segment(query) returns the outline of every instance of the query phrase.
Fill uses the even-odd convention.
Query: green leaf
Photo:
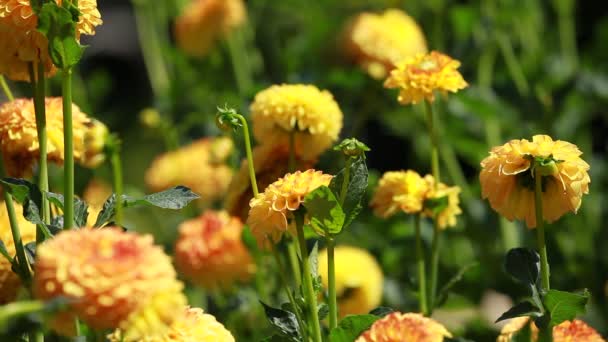
[[[424,201],[424,208],[427,209],[431,210],[433,214],[433,216],[436,215],[440,214],[443,210],[447,208],[449,204],[449,201],[448,196],[441,196],[443,197],[431,198]]]
[[[338,234],[343,228],[345,220],[345,214],[333,192],[326,186],[321,186],[310,193],[306,196],[303,203],[309,215],[311,225],[319,234],[324,235],[330,234],[333,235]]]
[[[38,14],[38,30],[47,37],[49,43],[48,47],[50,56],[53,62],[58,68],[65,69],[76,65],[82,57],[84,47],[80,45],[76,37],[76,25],[78,21],[78,15],[75,19],[74,10],[70,7],[66,8],[58,5],[54,2],[44,3]]]
[[[301,336],[298,327],[297,319],[295,314],[289,311],[271,307],[262,302],[260,302],[264,308],[266,316],[271,325],[277,329],[279,333],[291,341],[301,341]]]
[[[331,342],[353,342],[376,321],[381,318],[377,316],[369,314],[365,315],[349,315],[342,319],[336,328],[332,329],[330,333],[329,340]]]
[[[0,182],[18,203],[25,204],[28,198],[32,200],[39,205],[42,201],[42,194],[36,185],[23,179],[9,178],[3,178]]]
[[[458,272],[453,276],[449,280],[439,291],[437,297],[437,306],[440,306],[447,300],[449,292],[453,286],[460,282],[466,273],[471,269],[479,264],[478,262],[472,262],[460,268]]]
[[[540,259],[538,253],[533,250],[525,248],[515,248],[508,251],[505,261],[505,269],[508,274],[523,284],[534,287],[538,281],[540,269]]]
[[[394,309],[387,307],[381,306],[379,307],[378,307],[369,312],[369,314],[380,317],[383,317],[394,312]]]
[[[525,316],[535,317],[539,317],[543,314],[540,308],[539,308],[531,302],[525,301],[517,304],[501,315],[495,322],[496,323],[508,319]]]
[[[550,320],[549,325],[552,327],[557,325],[565,321],[574,319],[577,315],[582,314],[586,311],[586,306],[590,297],[590,292],[586,289],[581,293],[576,293],[554,290],[549,290],[543,298],[543,303],[545,307],[550,315]]]
[[[74,223],[76,227],[82,227],[86,226],[87,221],[89,213],[88,210],[88,206],[85,202],[78,198],[74,198]],[[50,192],[46,192],[46,195],[49,201],[59,208],[60,210],[64,211],[64,198],[62,194],[58,194]]]
[[[323,320],[328,316],[329,312],[329,306],[325,303],[320,303],[318,306],[318,314],[319,320]]]
[[[344,223],[343,228],[348,227],[360,212],[362,209],[362,201],[368,186],[368,171],[365,160],[364,155],[359,157],[351,164],[349,174],[349,181],[347,191],[342,208],[346,216]],[[333,178],[329,186],[335,196],[339,196],[345,176],[345,170],[343,169]]]
[[[13,258],[10,254],[6,248],[6,246],[2,240],[0,238],[0,254],[6,258],[9,262],[9,263],[13,263]]]

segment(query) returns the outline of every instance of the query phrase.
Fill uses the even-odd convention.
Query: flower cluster
[[[580,320],[575,320],[571,321],[565,321],[553,328],[553,342],[606,342],[597,331],[589,326],[584,322]],[[531,323],[529,317],[516,317],[518,318],[511,319],[502,329],[500,334],[497,339],[497,342],[511,342],[513,337],[520,331],[529,325],[532,333],[532,341],[536,342],[538,339],[538,329],[535,324]]]
[[[56,71],[48,52],[48,40],[42,33],[37,30],[38,18],[31,5],[29,0],[0,0],[0,73],[11,79],[21,81],[30,81],[29,66],[30,62],[36,64],[40,63],[44,66],[45,76],[52,76]],[[102,24],[101,16],[97,6],[97,0],[79,0],[78,7],[80,14],[76,29],[77,39],[83,34],[88,35],[94,35],[96,27]],[[57,0],[60,6],[63,1]]]
[[[377,321],[355,341],[358,342],[399,342],[403,341],[414,342],[441,342],[446,338],[453,337],[444,326],[430,318],[426,318],[420,314],[394,312]]]
[[[179,236],[175,246],[175,260],[177,267],[183,275],[198,285],[210,289],[225,288],[239,281],[248,281],[255,271],[255,265],[246,247],[242,241],[243,224],[239,218],[229,216],[226,212],[207,211],[199,217],[183,222],[179,228]]]
[[[183,51],[192,56],[201,57],[207,54],[213,46],[215,41],[228,34],[234,29],[242,24],[246,19],[246,10],[245,5],[242,0],[191,0],[184,10],[182,15],[177,18],[175,25],[175,33],[177,44]]]
[[[31,174],[33,166],[39,158],[39,143],[37,135],[34,102],[30,99],[17,99],[0,106],[0,146],[8,174],[15,177],[27,176]],[[105,140],[108,133],[107,127],[102,123],[89,117],[81,111],[79,107],[72,104],[74,159],[86,167],[96,167],[105,159],[104,150]],[[46,98],[45,103],[46,108],[47,140],[47,160],[60,164],[64,162],[63,113],[62,98]]]
[[[360,248],[345,246],[337,246],[334,251],[334,258],[336,274],[336,291],[338,298],[339,313],[341,317],[348,315],[364,314],[367,313],[380,305],[382,299],[383,287],[383,274],[380,266],[373,256],[367,251]],[[322,279],[324,287],[328,288],[328,275],[327,250],[322,250],[318,256],[318,271]]]
[[[153,245],[152,237],[123,232],[120,228],[107,228],[105,229],[86,229],[65,231],[38,247],[33,286],[33,291],[36,298],[47,300],[59,297],[71,299],[70,310],[56,317],[55,327],[64,334],[70,334],[71,321],[66,319],[74,313],[92,328],[99,329],[121,329],[124,333],[124,341],[138,341],[144,336],[163,335],[185,305],[185,297],[181,292],[184,286],[178,281],[170,259],[159,247]]]
[[[430,174],[422,178],[417,172],[410,170],[405,171],[390,171],[385,173],[379,181],[378,186],[370,204],[377,216],[387,218],[401,211],[410,214],[422,213],[423,216],[430,217],[435,217],[434,212],[429,204],[434,200],[442,198],[447,198],[447,205],[436,215],[438,221],[439,227],[444,228],[456,225],[456,216],[462,213],[459,204],[459,198],[460,188],[456,186],[448,186],[440,182],[435,188],[435,179]]]
[[[253,133],[256,139],[263,144],[280,145],[289,146],[290,135],[294,135],[295,150],[298,155],[307,160],[315,159],[336,141],[342,128],[343,115],[337,103],[329,91],[322,91],[311,85],[294,84],[296,85],[274,85],[258,93],[250,107],[253,124]]]
[[[418,103],[424,100],[431,102],[435,100],[435,92],[436,90],[444,94],[466,88],[468,85],[457,70],[460,66],[460,62],[448,56],[433,50],[428,54],[419,54],[404,61],[399,63],[396,68],[392,70],[384,85],[388,88],[399,88],[400,92],[397,100],[404,105]]]
[[[269,247],[280,240],[285,232],[291,231],[293,234],[293,225],[288,221],[290,213],[296,211],[304,200],[305,196],[319,187],[330,183],[332,176],[311,169],[304,172],[298,171],[294,173],[289,173],[268,186],[265,191],[250,201],[250,209],[247,223],[260,246]]]
[[[221,198],[225,193],[231,180],[233,172],[226,162],[233,149],[232,139],[225,137],[217,138],[203,138],[179,149],[162,154],[154,160],[146,172],[145,179],[147,186],[153,191],[161,191],[174,186],[183,185],[188,187],[193,191],[201,196],[200,204],[207,205]]]
[[[345,47],[347,55],[361,66],[368,74],[377,79],[385,78],[389,71],[393,69],[397,63],[407,58],[412,57],[419,53],[427,53],[427,48],[424,34],[414,19],[399,9],[389,9],[381,14],[364,12],[360,14],[350,22],[346,30],[346,42]]]
[[[0,304],[3,305],[15,299],[21,286],[19,276],[13,272],[11,263],[5,258],[0,256]],[[4,202],[0,202],[0,239],[4,244],[9,255],[15,256],[16,252],[14,244],[7,210]],[[17,221],[20,231],[23,244],[27,244],[36,240],[36,229],[35,225],[26,220],[22,214],[23,208],[15,202],[14,204],[17,217]]]
[[[582,152],[574,145],[568,142],[558,140],[554,141],[551,137],[544,135],[535,135],[531,141],[524,139],[511,141],[501,146],[495,147],[490,151],[490,155],[481,162],[482,170],[480,174],[482,197],[487,198],[492,208],[509,220],[525,220],[528,227],[532,228],[536,227],[534,192],[534,177],[533,170],[537,158],[549,160],[552,170],[542,176],[542,187],[543,219],[549,222],[553,222],[569,211],[576,213],[581,204],[583,195],[588,193],[590,180],[588,173],[589,165],[580,158]]]

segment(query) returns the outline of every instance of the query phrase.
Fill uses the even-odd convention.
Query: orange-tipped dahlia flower
[[[289,146],[285,145],[260,145],[253,148],[252,155],[255,168],[257,184],[260,189],[264,189],[270,184],[288,172]],[[249,210],[249,202],[253,196],[251,185],[247,159],[243,159],[240,169],[234,176],[227,191],[224,207],[231,215],[239,217],[246,222]],[[312,168],[317,160],[307,161],[302,159],[296,154],[295,163],[295,170],[303,171]]]
[[[175,248],[175,260],[178,270],[197,285],[210,289],[225,288],[239,282],[248,281],[255,272],[255,265],[252,258],[242,240],[243,224],[239,218],[232,217],[223,211],[219,212],[209,210],[196,218],[185,221],[179,227],[179,235]]]
[[[235,340],[231,333],[220,323],[212,315],[204,313],[202,309],[186,307],[183,315],[172,324],[168,333],[161,337],[144,337],[139,342],[234,342]],[[111,342],[121,342],[121,331],[116,331],[108,337]]]
[[[32,8],[29,0],[0,0],[0,73],[13,80],[22,81],[30,81],[29,63],[43,63],[46,76],[51,76],[57,71],[48,53],[48,40],[43,34],[37,31],[38,19]],[[77,40],[82,34],[89,35],[95,35],[95,27],[102,24],[101,16],[97,6],[97,0],[78,0],[78,6],[80,14],[76,29]],[[60,6],[63,1],[57,0]]]
[[[377,321],[355,341],[358,342],[400,342],[404,341],[411,342],[442,342],[445,337],[453,337],[444,326],[430,318],[427,318],[420,314],[414,313],[406,313],[394,312]]]
[[[66,319],[73,313],[94,329],[121,329],[124,333],[124,341],[138,341],[144,336],[161,336],[167,332],[168,328],[181,313],[186,301],[182,293],[183,285],[178,281],[170,259],[158,246],[153,245],[152,236],[145,236],[124,232],[119,228],[107,228],[103,229],[85,229],[65,231],[38,247],[33,285],[34,297],[45,300],[61,297],[70,299],[70,310],[65,312],[54,322],[60,331],[65,334],[71,333],[60,327],[65,326]]]
[[[284,85],[274,85],[258,93],[250,107],[253,124],[253,133],[255,137],[261,144],[284,145],[289,146],[290,134],[294,134],[294,139],[296,154],[307,160],[315,159],[336,141],[342,128],[343,115],[331,92],[319,90],[316,86],[299,84],[291,85]]]
[[[398,63],[397,67],[393,69],[383,85],[387,88],[397,88],[400,90],[398,100],[402,105],[415,104],[425,100],[431,102],[435,100],[435,92],[436,90],[445,95],[449,92],[456,92],[469,86],[457,69],[460,67],[460,62],[448,56],[433,50],[428,54],[419,54],[414,57],[409,58],[402,62]]]
[[[247,222],[259,245],[268,248],[281,239],[284,233],[289,231],[295,234],[293,224],[289,223],[290,213],[297,210],[303,202],[306,195],[321,186],[328,186],[333,176],[311,169],[303,172],[299,171],[288,174],[268,186],[263,193],[261,193],[250,201],[250,209]]]
[[[39,160],[39,144],[37,135],[34,105],[32,99],[17,99],[0,106],[0,146],[8,174],[15,177],[30,176],[33,165]],[[73,104],[72,108],[73,114],[73,133],[74,155],[75,160],[86,167],[97,167],[104,159],[103,149],[108,129],[100,122],[87,116],[79,107]],[[47,156],[48,160],[62,165],[64,160],[63,121],[63,113],[62,98],[45,98],[47,129]]]
[[[233,143],[231,139],[226,137],[218,137],[216,138],[203,138],[196,141],[175,151],[170,151],[160,155],[154,160],[146,172],[145,177],[146,184],[153,191],[161,191],[174,186],[183,185],[188,187],[202,198],[197,201],[202,206],[206,206],[224,196],[232,177],[233,171],[226,163],[233,149]]]
[[[366,250],[360,248],[345,246],[336,246],[334,253],[336,283],[336,291],[338,298],[338,304],[340,316],[363,314],[367,313],[380,305],[382,299],[383,287],[383,274],[379,264],[373,256]],[[319,275],[321,275],[324,287],[328,289],[328,277],[327,250],[324,250],[319,253],[318,259]]]
[[[429,185],[427,181],[416,172],[411,170],[405,171],[391,171],[384,173],[378,184],[374,195],[370,204],[374,211],[375,215],[386,219],[400,211],[410,214],[419,213],[423,208],[425,196],[429,191]]]
[[[429,191],[425,194],[425,201],[427,201],[443,197],[447,197],[447,206],[436,215],[437,217],[439,227],[443,229],[455,226],[457,222],[456,216],[461,214],[462,211],[459,205],[460,203],[459,195],[461,190],[458,186],[447,186],[446,184],[439,182],[435,191],[435,181],[432,175],[426,175],[424,179],[427,182]],[[430,218],[434,217],[434,211],[425,206],[423,215]]]
[[[397,63],[407,58],[412,57],[419,53],[427,53],[427,46],[423,32],[414,19],[399,9],[389,9],[380,14],[366,12],[360,14],[350,22],[346,30],[346,54],[363,68],[369,75],[376,79],[381,79],[386,77],[389,71],[393,69]]]
[[[244,23],[246,19],[246,10],[245,5],[242,0],[192,0],[184,10],[182,15],[177,18],[175,25],[175,35],[178,46],[185,52],[190,55],[197,57],[205,56],[211,49],[216,41],[227,35],[234,29]]]
[[[565,321],[553,328],[553,342],[606,342],[598,332],[581,320],[575,320],[571,321]],[[511,342],[517,333],[529,325],[531,329],[532,337],[532,341],[536,342],[538,339],[538,329],[535,324],[530,321],[529,317],[518,317],[510,320],[502,329],[500,334],[497,339],[497,342]]]
[[[6,258],[0,256],[0,305],[13,301],[16,297],[21,286],[21,282],[18,275],[12,271],[12,266]],[[16,252],[7,210],[4,202],[0,201],[0,239],[4,244],[10,256],[15,257]],[[14,203],[15,210],[23,244],[27,244],[36,240],[36,229],[35,225],[26,220],[21,213],[23,209],[19,204]]]
[[[536,228],[534,189],[535,180],[533,174],[534,158],[548,159],[553,170],[542,177],[542,193],[543,219],[549,222],[555,221],[569,211],[576,213],[581,204],[583,195],[588,193],[590,180],[588,173],[590,166],[580,158],[582,152],[573,144],[561,140],[554,141],[548,135],[535,135],[531,142],[525,139],[519,140],[513,140],[501,146],[495,147],[490,151],[490,155],[481,162],[482,169],[480,175],[482,197],[488,199],[492,208],[509,220],[524,220],[529,228]]]

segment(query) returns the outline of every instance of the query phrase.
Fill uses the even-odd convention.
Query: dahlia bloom
[[[416,172],[411,170],[405,171],[391,171],[384,173],[379,182],[374,195],[370,204],[374,211],[375,215],[386,219],[400,211],[410,214],[418,213],[422,210],[426,193],[430,191],[428,182]]]
[[[373,256],[367,251],[360,248],[345,246],[337,246],[334,251],[334,255],[336,282],[336,290],[338,301],[339,313],[341,317],[348,315],[364,314],[379,306],[381,302],[383,290],[383,274],[379,264]],[[319,253],[318,260],[318,266],[319,274],[322,278],[323,285],[327,290],[328,286],[328,277],[327,250],[323,250]]]
[[[382,79],[394,68],[397,63],[407,58],[412,57],[419,53],[427,53],[427,46],[423,32],[414,19],[399,9],[389,9],[380,14],[365,12],[360,14],[350,22],[346,30],[346,42],[345,47],[347,55],[363,68],[369,75],[376,79]]]
[[[243,224],[239,218],[232,217],[223,211],[219,212],[209,210],[196,218],[185,221],[179,227],[179,235],[175,247],[175,260],[178,270],[197,285],[210,289],[229,287],[237,282],[244,282],[250,279],[255,271],[255,265],[252,258],[242,240]]]
[[[0,105],[0,146],[8,174],[14,177],[30,176],[33,166],[39,160],[39,144],[37,135],[34,102],[30,99],[18,99]],[[74,103],[72,107],[73,115],[73,133],[74,155],[75,160],[86,167],[96,167],[105,159],[103,149],[108,129],[100,122],[87,116]],[[58,97],[45,98],[47,129],[47,159],[58,164],[63,164],[64,158],[63,109],[62,98]]]
[[[435,181],[433,175],[426,175],[424,179],[427,182],[429,191],[425,195],[425,200],[430,200],[443,197],[447,197],[448,202],[446,207],[442,211],[438,213],[436,217],[439,227],[443,229],[448,227],[452,227],[456,225],[456,216],[461,214],[462,210],[459,206],[460,201],[459,196],[461,189],[457,186],[448,186],[445,184],[440,182],[435,191]],[[425,207],[423,215],[430,218],[434,217],[433,211],[430,209]]]
[[[294,134],[296,153],[306,160],[312,160],[316,158],[336,141],[342,128],[343,115],[337,103],[330,92],[321,90],[311,85],[295,84],[297,85],[274,85],[258,93],[250,107],[253,124],[253,133],[255,137],[261,144],[284,145],[289,145],[290,134]]]
[[[442,342],[445,337],[453,337],[444,326],[430,318],[427,318],[420,314],[414,313],[406,313],[394,312],[377,321],[355,341],[358,342],[399,342],[403,341],[414,342]]]
[[[573,144],[561,140],[554,141],[548,135],[535,135],[531,141],[524,139],[511,141],[501,146],[495,147],[490,151],[490,155],[481,162],[482,169],[480,175],[482,197],[488,199],[492,208],[509,220],[524,220],[529,228],[536,227],[533,168],[535,158],[552,159],[554,168],[550,174],[542,176],[542,191],[543,219],[549,222],[555,221],[569,211],[576,213],[581,204],[583,194],[588,194],[590,179],[588,172],[590,166],[580,158],[582,152]]]
[[[553,328],[553,342],[606,342],[596,330],[589,326],[584,322],[580,320],[575,320],[571,321],[565,321]],[[535,324],[531,323],[529,317],[518,317],[510,320],[502,329],[500,334],[497,339],[497,342],[511,342],[513,337],[520,331],[530,324],[532,335],[532,341],[536,342],[538,339],[538,329]]]
[[[138,341],[144,336],[162,336],[180,313],[187,300],[182,293],[183,285],[178,281],[170,259],[158,246],[153,245],[152,237],[123,232],[120,228],[106,228],[102,229],[85,229],[64,231],[38,247],[33,284],[34,297],[45,300],[61,297],[71,299],[70,310],[63,313],[52,323],[64,334],[71,334],[65,327],[68,318],[74,314],[94,329],[121,329],[124,333],[124,341]]]
[[[150,337],[146,336],[139,340],[141,342],[232,342],[236,341],[230,332],[210,314],[205,314],[202,309],[186,307],[182,316],[178,319],[174,321],[169,330],[163,337]],[[111,342],[120,342],[122,333],[118,330],[108,337]]]
[[[428,54],[418,54],[414,57],[411,57],[402,62],[398,63],[397,67],[393,69],[383,85],[387,88],[398,88],[400,91],[398,98],[399,103],[406,105],[419,103],[424,100],[431,102],[435,101],[435,96],[434,91],[436,90],[445,95],[449,92],[456,92],[469,86],[457,70],[460,66],[460,62],[448,56],[433,50]]]
[[[285,145],[260,145],[253,148],[252,155],[255,168],[256,178],[259,189],[264,189],[270,184],[288,172],[289,146]],[[244,222],[247,218],[249,209],[249,202],[253,196],[251,185],[247,158],[242,161],[239,171],[234,175],[228,188],[224,204],[224,207],[230,215],[240,217]],[[303,160],[300,156],[295,155],[295,170],[303,171],[312,168],[317,160],[309,161]]]
[[[48,40],[43,34],[37,31],[38,19],[31,6],[29,0],[0,0],[0,73],[5,75],[10,79],[18,81],[30,81],[29,68],[29,63],[43,63],[46,77],[55,74],[56,69],[48,53]],[[78,7],[81,14],[76,27],[77,40],[81,34],[94,35],[96,27],[102,24],[101,16],[97,6],[97,0],[78,0]],[[60,6],[63,1],[57,0]]]
[[[214,45],[215,41],[227,35],[233,30],[244,23],[246,19],[246,10],[245,5],[242,0],[191,0],[184,10],[182,15],[176,19],[175,28],[175,35],[178,46],[185,52],[190,55],[197,57],[205,56],[211,49]]]
[[[152,162],[145,175],[145,182],[151,191],[161,191],[174,186],[181,185],[187,186],[201,197],[198,201],[203,207],[224,196],[232,177],[233,171],[226,163],[233,149],[233,141],[227,137],[218,137],[216,138],[203,138],[196,141],[175,151],[170,151],[160,155]]]
[[[21,286],[19,276],[12,271],[12,266],[6,258],[0,256],[0,305],[3,305],[15,299]],[[5,203],[0,200],[0,239],[4,244],[9,254],[14,257],[16,252],[11,230],[8,214]],[[35,225],[26,220],[22,214],[23,209],[19,204],[14,203],[15,210],[22,240],[24,245],[28,243],[36,241],[36,229]]]
[[[250,201],[250,209],[247,223],[260,246],[268,248],[279,241],[284,233],[289,231],[294,234],[295,226],[288,221],[291,212],[296,211],[304,200],[306,195],[321,186],[328,186],[333,176],[311,169],[303,172],[299,171],[287,174],[283,177],[268,186],[263,193],[261,193]]]

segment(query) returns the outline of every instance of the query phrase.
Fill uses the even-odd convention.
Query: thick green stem
[[[441,230],[439,226],[437,218],[434,218],[433,221],[434,232],[432,241],[431,246],[431,269],[430,288],[430,292],[429,294],[430,298],[428,302],[430,307],[429,314],[431,314],[435,308],[436,303],[435,302],[437,291],[438,278],[439,258],[440,242],[441,234]]]
[[[296,159],[295,154],[296,156],[295,145],[295,130],[294,132],[293,130],[289,132],[289,146],[288,167],[288,172],[291,172],[289,173],[295,172],[296,166]]]
[[[42,194],[42,218],[44,223],[50,224],[50,204],[46,194],[49,190],[48,172],[47,149],[48,142],[46,124],[46,106],[45,101],[46,85],[44,73],[44,67],[42,63],[38,63],[37,70],[34,70],[34,64],[30,63],[29,67],[30,77],[34,95],[34,103],[36,123],[37,134],[39,145],[39,174],[38,185]],[[36,238],[36,243],[41,243],[45,238],[41,227],[37,227]]]
[[[17,216],[14,207],[13,199],[5,187],[2,187],[2,191],[6,208],[7,210],[11,231],[19,265],[21,270],[21,275],[25,284],[29,285],[31,278],[31,274],[20,232]],[[0,178],[6,178],[6,173],[2,156],[0,153]]]
[[[299,245],[302,258],[302,278],[304,287],[303,289],[304,293],[303,294],[309,308],[309,324],[312,329],[313,342],[320,342],[322,341],[320,325],[317,306],[317,297],[313,285],[312,274],[310,266],[308,249],[307,249],[303,226],[304,226],[304,219],[303,214],[295,212],[294,214]]]
[[[259,194],[256,177],[251,145],[248,125],[246,119],[242,115],[238,114],[236,115],[241,123],[243,127],[244,140],[245,140],[246,153],[248,162],[248,166],[251,184],[254,197],[255,197]]]
[[[425,107],[427,119],[427,124],[431,142],[431,166],[432,174],[435,180],[435,188],[437,189],[438,185],[440,181],[439,156],[439,146],[438,141],[437,132],[435,128],[433,110],[431,102],[425,100]]]
[[[122,199],[123,195],[123,179],[122,164],[120,154],[120,144],[117,140],[111,150],[110,163],[111,161],[113,180],[113,184],[114,192],[116,197],[115,214],[115,221],[118,226],[123,226],[123,203]]]
[[[241,30],[243,28],[236,28],[227,38],[227,42],[229,53],[231,60],[239,94],[243,97],[247,95],[252,87],[252,78],[247,53],[247,49],[245,48]]]
[[[327,237],[326,240],[328,271],[328,290],[329,322],[329,326],[330,330],[336,328],[338,323],[338,310],[336,288],[335,265],[334,255],[335,245],[335,239],[332,237]]]
[[[540,257],[541,275],[541,282],[542,290],[547,291],[550,289],[550,282],[549,278],[550,274],[545,240],[543,215],[542,200],[542,177],[538,168],[535,173],[535,204],[536,222],[537,240]]]
[[[295,287],[299,287],[302,281],[301,274],[300,264],[299,264],[295,241],[289,239],[286,244],[287,244],[287,251],[290,264],[293,273],[293,277],[295,282]]]
[[[272,252],[275,258],[275,260],[279,269],[279,277],[283,288],[292,306],[297,319],[300,330],[303,336],[303,342],[308,340],[306,336],[307,334],[306,327],[303,320],[298,306],[293,294],[289,289],[287,280],[286,276],[287,272],[285,267],[281,259],[281,256],[276,249],[272,248]]]
[[[427,294],[426,273],[426,265],[421,236],[420,227],[420,215],[416,215],[414,218],[415,222],[416,253],[417,265],[418,276],[419,294],[419,307],[422,314],[426,316],[428,315],[428,298]]]
[[[67,67],[63,71],[62,96],[63,94],[63,115],[64,137],[64,229],[70,229],[74,227],[74,168],[73,133],[72,106],[72,88],[71,81],[72,71],[71,67]]]
[[[3,75],[0,75],[0,85],[2,88],[5,95],[9,101],[13,101],[14,99],[14,97]]]

